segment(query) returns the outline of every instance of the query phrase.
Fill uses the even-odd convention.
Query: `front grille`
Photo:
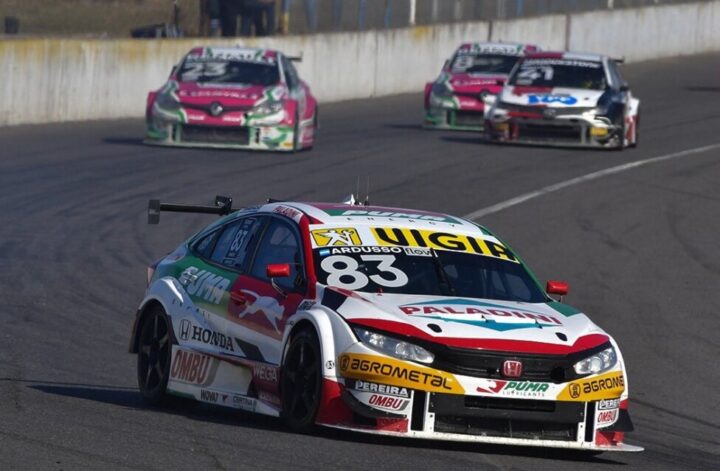
[[[465,408],[491,410],[507,410],[533,412],[555,412],[556,408],[555,401],[520,399],[515,399],[497,398],[477,396],[465,396],[464,401]]]
[[[250,139],[249,128],[245,127],[218,127],[204,126],[182,125],[181,130],[181,140],[186,142],[201,143],[225,143],[243,145],[248,145]]]
[[[518,139],[565,141],[579,142],[583,140],[584,127],[575,125],[548,125],[533,123],[528,123],[518,122]]]
[[[577,441],[577,424],[542,423],[518,420],[490,419],[472,418],[452,416],[436,416],[434,430],[437,432],[494,437],[567,441]]]
[[[567,355],[547,355],[492,351],[460,348],[426,342],[420,344],[436,356],[432,366],[437,369],[456,374],[474,377],[494,379],[507,379],[502,374],[502,367],[505,360],[519,360],[522,364],[522,374],[517,378],[508,378],[517,381],[530,381],[562,383],[588,375],[576,375],[573,366],[576,362],[608,347],[608,343],[588,350]]]
[[[484,113],[475,111],[454,111],[454,124],[460,126],[483,126],[484,122]]]

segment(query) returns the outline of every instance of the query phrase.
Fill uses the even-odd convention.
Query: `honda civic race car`
[[[498,93],[507,77],[519,58],[527,52],[538,50],[536,46],[524,44],[476,42],[462,44],[455,52],[450,60],[446,61],[438,78],[433,82],[426,84],[424,98],[426,115],[424,125],[430,128],[461,130],[483,130],[485,102],[489,96]]]
[[[318,121],[317,103],[307,84],[301,80],[290,58],[275,50],[238,47],[199,47],[191,50],[173,70],[167,82],[161,89],[149,93],[146,108],[147,133],[145,142],[150,144],[178,146],[259,149],[281,151],[293,151],[313,147]]]
[[[622,149],[628,146],[636,146],[638,141],[639,100],[633,96],[619,69],[619,61],[604,56],[592,54],[542,52],[528,55],[521,59],[492,106],[487,109],[485,133],[490,140],[512,143],[535,143],[555,145],[588,146]]]
[[[602,451],[640,451],[624,442],[624,433],[633,429],[628,410],[628,379],[623,357],[614,339],[579,311],[549,296],[567,294],[567,284],[551,280],[544,291],[516,253],[489,230],[459,217],[423,211],[345,204],[276,202],[232,212],[230,199],[218,197],[217,206],[186,206],[150,201],[151,222],[157,222],[161,210],[192,211],[224,215],[149,267],[147,288],[132,329],[130,352],[137,354],[138,386],[145,400],[158,405],[169,393],[209,403],[283,418],[292,429],[304,432],[317,425],[381,435]]]

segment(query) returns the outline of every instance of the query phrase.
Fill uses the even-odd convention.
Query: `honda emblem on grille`
[[[523,370],[522,362],[514,360],[506,360],[503,364],[503,375],[506,377],[515,378],[519,378],[522,374],[522,368]]]
[[[217,102],[213,102],[210,107],[210,114],[213,116],[219,116],[224,110],[221,104]]]
[[[547,119],[552,119],[556,117],[557,112],[555,109],[551,108],[545,108],[543,111],[543,116]]]

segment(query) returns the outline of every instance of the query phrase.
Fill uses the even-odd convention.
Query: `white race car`
[[[511,248],[485,228],[455,216],[414,210],[341,204],[277,202],[232,212],[227,197],[216,206],[194,207],[151,203],[154,218],[159,210],[214,212],[227,215],[196,234],[149,268],[147,289],[138,310],[129,350],[137,355],[138,386],[144,398],[155,405],[168,394],[284,418],[290,427],[301,432],[318,425],[381,435],[601,451],[638,451],[642,449],[624,443],[624,433],[633,429],[628,412],[628,385],[626,368],[616,341],[583,313],[550,297],[567,294],[567,284],[550,281],[544,290]]]
[[[633,96],[618,67],[619,61],[600,55],[565,52],[540,52],[526,55],[515,67],[502,91],[496,98],[492,107],[485,108],[485,133],[490,140],[508,143],[524,143],[575,146],[589,146],[621,149],[638,144],[639,100]]]

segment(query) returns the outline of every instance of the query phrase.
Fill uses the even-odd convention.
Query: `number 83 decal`
[[[361,271],[359,262],[353,257],[341,255],[326,257],[321,263],[321,267],[328,275],[327,284],[352,290],[364,288],[371,281],[380,286],[391,288],[405,286],[408,282],[408,277],[404,272],[392,265],[397,258],[393,255],[360,255],[361,260],[365,262],[379,262],[374,270],[379,273],[368,276]]]

